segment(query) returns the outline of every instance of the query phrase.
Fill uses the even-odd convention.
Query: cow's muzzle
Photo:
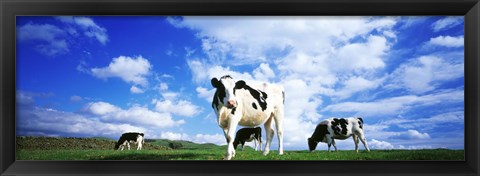
[[[228,108],[235,108],[237,105],[236,101],[234,100],[228,100],[227,107]]]

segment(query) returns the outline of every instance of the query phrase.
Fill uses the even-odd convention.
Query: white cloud
[[[353,94],[359,92],[377,88],[384,80],[385,79],[381,78],[374,80],[368,80],[362,77],[356,76],[355,76],[348,79],[342,83],[345,86],[333,94],[334,95],[341,99],[348,98]]]
[[[368,36],[366,43],[354,43],[348,44],[338,49],[337,54],[334,55],[336,59],[331,59],[333,67],[339,68],[343,71],[347,71],[361,69],[371,70],[385,67],[385,63],[383,60],[383,58],[389,49],[389,45],[385,37],[375,36]]]
[[[218,145],[227,145],[224,135],[220,134],[203,134],[189,135],[185,133],[166,132],[162,132],[160,136],[160,138],[164,139],[175,140],[184,140],[202,144],[205,143],[212,143]]]
[[[464,17],[462,16],[449,16],[442,19],[438,20],[434,23],[433,23],[431,27],[434,32],[438,32],[440,31],[449,29],[454,27],[463,23]]]
[[[270,68],[269,64],[263,63],[261,65],[253,71],[253,74],[256,80],[263,81],[267,81],[267,83],[269,79],[274,77],[275,75],[274,71]]]
[[[448,126],[454,125],[463,126],[464,122],[464,111],[452,111],[444,113],[443,113],[431,116],[431,117],[407,119],[408,118],[394,118],[389,120],[383,121],[379,124],[389,126],[395,126],[393,125],[406,129],[412,129],[431,130],[437,128],[442,125],[447,125],[448,123]]]
[[[194,116],[198,114],[202,111],[200,107],[197,106],[188,101],[182,100],[181,100],[174,102],[170,100],[166,100],[162,101],[157,101],[155,105],[155,110],[162,113],[171,113],[175,115],[190,117]]]
[[[55,17],[55,18],[62,22],[75,25],[79,27],[83,30],[84,35],[91,38],[94,38],[99,42],[104,45],[105,45],[108,40],[107,30],[104,28],[96,24],[93,20],[93,19],[86,17],[82,17],[64,16]],[[70,28],[70,30],[75,30],[71,28]]]
[[[443,46],[448,47],[463,47],[464,45],[464,36],[453,37],[451,36],[437,36],[439,37],[431,38],[428,43],[428,44],[433,45]]]
[[[69,52],[69,48],[66,39],[67,33],[58,27],[53,25],[47,24],[38,24],[28,23],[24,25],[19,27],[18,28],[17,39],[21,42],[30,40],[43,42],[36,46],[36,50],[45,55],[52,56],[64,54]]]
[[[164,83],[160,83],[158,87],[160,91],[164,91],[168,90],[168,84]]]
[[[198,97],[205,99],[207,102],[211,102],[212,101],[212,97],[213,97],[215,93],[215,89],[213,88],[209,90],[209,89],[202,87],[197,87],[196,90]]]
[[[375,139],[371,139],[373,140],[367,142],[367,145],[368,143],[370,149],[393,149],[394,147],[391,143],[384,141],[380,141]]]
[[[105,102],[93,102],[86,105],[85,110],[93,115],[99,117],[102,121],[106,122],[117,123],[125,123],[129,124],[147,126],[161,128],[165,128],[177,126],[186,123],[182,120],[175,121],[169,113],[164,113],[152,111],[146,108],[135,105],[127,109],[123,109],[109,103]]]
[[[149,73],[152,67],[149,61],[141,56],[138,56],[134,58],[125,56],[120,56],[116,58],[113,58],[111,63],[107,67],[99,68],[91,68],[91,72],[94,76],[102,79],[106,79],[112,77],[116,77],[120,78],[126,82],[136,85],[147,86],[148,82],[146,77]]]
[[[130,92],[133,93],[138,94],[143,93],[146,91],[144,90],[143,90],[140,88],[136,86],[132,86],[130,89]]]
[[[392,138],[407,139],[420,139],[424,140],[425,139],[429,139],[430,137],[431,136],[427,133],[422,133],[416,130],[406,130],[408,131],[398,133],[394,136],[392,136]]]
[[[409,95],[387,98],[382,99],[370,102],[343,102],[329,105],[321,111],[338,112],[352,112],[356,114],[361,116],[376,117],[380,117],[384,118],[388,115],[401,114],[409,110],[414,107],[429,106],[443,103],[447,103],[464,102],[464,90],[445,90],[438,92],[421,96]]]
[[[220,66],[216,65],[212,65],[207,63],[202,62],[198,60],[187,60],[187,63],[193,75],[193,80],[197,83],[204,83],[208,82],[209,86],[210,85],[210,81],[213,77],[220,78],[221,76],[228,75],[232,76],[234,79],[239,80],[247,80],[251,81],[254,80],[251,74],[246,72],[242,73],[236,72],[237,71],[232,71],[228,66],[227,68]]]
[[[335,44],[343,43],[354,37],[367,34],[373,30],[384,31],[390,31],[397,21],[393,18],[338,17],[201,17],[189,16],[182,19],[176,18],[169,18],[170,23],[177,27],[186,27],[198,31],[197,36],[203,40],[203,50],[209,57],[213,63],[217,63],[228,62],[233,65],[238,65],[262,62],[266,61],[272,53],[280,53],[287,48],[293,48],[294,52],[299,52],[308,53],[308,55],[317,54],[327,51]]]
[[[394,84],[386,87],[398,87],[405,88],[411,92],[419,94],[427,92],[436,89],[441,83],[463,77],[464,75],[464,64],[462,63],[449,62],[445,59],[440,57],[434,56],[421,56],[399,66],[390,76],[391,82]]]

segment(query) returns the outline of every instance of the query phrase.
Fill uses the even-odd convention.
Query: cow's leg
[[[263,155],[267,155],[269,153],[270,145],[271,144],[274,133],[274,130],[272,128],[272,123],[273,119],[271,116],[265,123],[264,125],[267,138],[267,140],[263,153]]]
[[[331,136],[327,134],[326,136],[325,134],[326,142],[328,145],[328,152],[332,151],[330,149],[330,148],[334,141],[333,140]]]
[[[137,150],[141,150],[142,146],[141,140],[137,140]]]
[[[363,131],[360,131],[358,135],[358,136],[360,140],[363,144],[365,148],[368,152],[370,151],[365,137]]]
[[[337,151],[337,149],[336,144],[334,139],[332,137],[332,145],[334,146],[335,150],[336,153]]]
[[[245,141],[243,141],[241,142],[242,146],[241,151],[245,150],[244,149]]]
[[[283,119],[284,115],[283,108],[277,108],[277,110],[275,114],[274,114],[276,129],[277,130],[278,144],[279,155],[283,155]]]
[[[231,158],[235,156],[235,150],[233,144],[235,137],[236,128],[237,128],[239,120],[236,120],[235,117],[231,117],[230,120],[227,132],[227,137],[226,135],[228,146],[226,155],[224,159],[226,160],[230,160]]]
[[[358,154],[358,145],[359,141],[358,136],[359,135],[353,134],[353,138],[355,146],[355,150]]]
[[[259,150],[262,151],[263,150],[262,147],[262,141],[260,137],[259,140]]]
[[[130,142],[127,142],[128,151],[129,150],[131,149],[130,144]]]
[[[257,139],[256,138],[252,141],[254,142],[255,150],[255,151],[259,151],[257,149]]]

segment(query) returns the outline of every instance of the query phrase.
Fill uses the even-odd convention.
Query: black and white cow
[[[117,142],[114,149],[117,150],[123,150],[125,146],[127,146],[129,151],[130,149],[130,143],[136,144],[137,146],[137,150],[141,150],[144,143],[144,135],[143,133],[133,132],[128,132],[130,133],[126,133],[122,134],[122,135]]]
[[[235,156],[235,150],[233,144],[236,129],[238,125],[249,127],[255,127],[264,124],[267,137],[267,141],[262,155],[268,155],[270,146],[275,131],[272,128],[272,123],[275,122],[279,144],[278,152],[281,156],[283,153],[283,129],[284,107],[284,91],[283,87],[279,85],[263,83],[258,85],[248,84],[244,80],[235,81],[230,75],[224,75],[220,79],[214,78],[211,79],[212,86],[216,88],[212,103],[212,106],[216,114],[218,120],[218,124],[223,130],[228,146],[225,158],[223,159],[229,160]]]
[[[257,146],[258,143],[259,145],[260,151],[262,147],[261,130],[261,128],[259,127],[255,127],[257,128],[243,128],[238,131],[237,132],[233,144],[235,151],[237,148],[238,144],[241,144],[242,146],[241,150],[243,151],[245,142],[249,142],[253,141],[255,144],[255,151],[258,151]]]
[[[360,140],[367,151],[370,151],[368,146],[366,140],[363,129],[363,119],[359,117],[351,117],[349,118],[330,118],[320,122],[317,126],[314,132],[310,138],[308,138],[308,143],[310,151],[313,152],[319,142],[323,142],[328,144],[328,150],[330,153],[330,148],[332,144],[337,152],[337,148],[334,140],[337,139],[343,140],[348,138],[352,135],[355,145],[355,151],[358,152],[358,144]]]

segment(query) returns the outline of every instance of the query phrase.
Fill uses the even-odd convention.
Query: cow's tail
[[[364,123],[362,118],[361,117],[357,117],[358,121],[359,119],[359,124],[360,128],[364,129],[363,128],[363,125]]]

